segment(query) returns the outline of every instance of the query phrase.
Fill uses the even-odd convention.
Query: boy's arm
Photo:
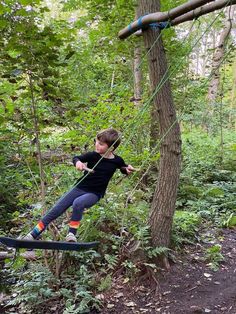
[[[132,172],[136,170],[130,165],[129,164],[126,168],[126,171],[128,175],[132,173]]]
[[[87,168],[85,164],[83,163],[86,162],[87,162],[91,160],[93,156],[93,153],[91,152],[87,153],[86,153],[79,156],[74,156],[72,162],[73,160],[73,163],[76,168],[77,169],[83,171],[83,170],[87,170]]]
[[[86,166],[86,165],[79,160],[80,159],[73,158],[73,162],[75,167],[76,167],[76,169],[81,171],[85,170]]]
[[[123,167],[120,168],[120,170],[123,174],[127,174],[128,175],[132,173],[132,172],[136,170],[130,165]]]
[[[124,174],[128,175],[134,171],[135,170],[131,165],[127,165],[121,157],[121,160],[120,171]]]

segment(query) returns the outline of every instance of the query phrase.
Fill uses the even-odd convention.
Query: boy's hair
[[[98,133],[96,137],[99,141],[106,143],[109,147],[113,146],[115,150],[118,147],[121,141],[120,136],[117,130],[116,130],[112,128],[108,128],[108,129],[103,130],[99,132]]]

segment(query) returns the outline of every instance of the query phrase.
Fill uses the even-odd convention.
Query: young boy
[[[129,174],[135,170],[131,165],[127,165],[122,158],[114,154],[114,150],[120,145],[120,137],[117,131],[113,127],[99,132],[96,137],[95,144],[95,151],[89,152],[73,158],[73,163],[77,170],[81,171],[85,171],[83,176],[78,180],[76,185],[67,193],[63,195],[47,214],[41,219],[31,232],[24,237],[25,240],[32,240],[37,239],[50,223],[61,215],[71,206],[73,210],[70,222],[69,223],[69,230],[65,240],[69,242],[76,242],[76,233],[81,221],[84,209],[89,208],[97,203],[104,195],[109,182],[116,170],[119,169],[124,174]],[[88,168],[93,169],[93,172],[89,172]]]

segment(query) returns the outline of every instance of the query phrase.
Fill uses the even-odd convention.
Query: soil
[[[124,275],[114,276],[112,286],[108,291],[100,293],[96,297],[102,301],[103,307],[100,312],[90,310],[90,314],[95,313],[110,314],[131,314],[153,313],[170,314],[205,313],[220,314],[224,313],[231,314],[236,314],[236,228],[232,229],[212,229],[203,233],[198,244],[192,245],[187,245],[181,248],[182,255],[176,254],[176,258],[169,271],[162,270],[158,272],[158,279],[154,290],[148,279],[137,282],[131,282],[128,277]],[[205,260],[205,253],[207,248],[211,247],[216,244],[220,244],[223,247],[221,252],[224,258],[223,262],[220,263],[217,271],[212,270],[210,262]],[[46,307],[39,309],[38,313],[47,313],[62,314],[63,311],[57,299],[54,302],[48,303]],[[4,308],[0,306],[0,313],[10,313],[14,312],[14,308]]]
[[[150,288],[150,282],[145,281],[138,285],[127,283],[124,277],[114,279],[112,288],[109,293],[98,295],[99,298],[106,300],[105,305],[101,313],[105,314],[110,313],[151,313],[174,314],[197,313],[210,313],[214,314],[221,313],[236,314],[236,229],[220,229],[204,233],[204,242],[200,244],[185,247],[183,256],[178,256],[176,261],[168,272],[163,270],[160,272],[158,282],[158,290],[156,291]],[[212,270],[209,263],[204,260],[205,254],[205,250],[218,243],[222,246],[222,254],[224,257],[224,261],[220,263],[219,268],[216,272]]]

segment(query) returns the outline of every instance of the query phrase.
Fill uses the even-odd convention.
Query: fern
[[[106,254],[104,256],[105,259],[108,263],[108,268],[110,269],[114,269],[118,262],[118,256],[114,255]]]
[[[161,247],[151,248],[149,247],[147,251],[149,258],[151,258],[163,255],[167,256],[171,250],[169,248],[165,247]]]

